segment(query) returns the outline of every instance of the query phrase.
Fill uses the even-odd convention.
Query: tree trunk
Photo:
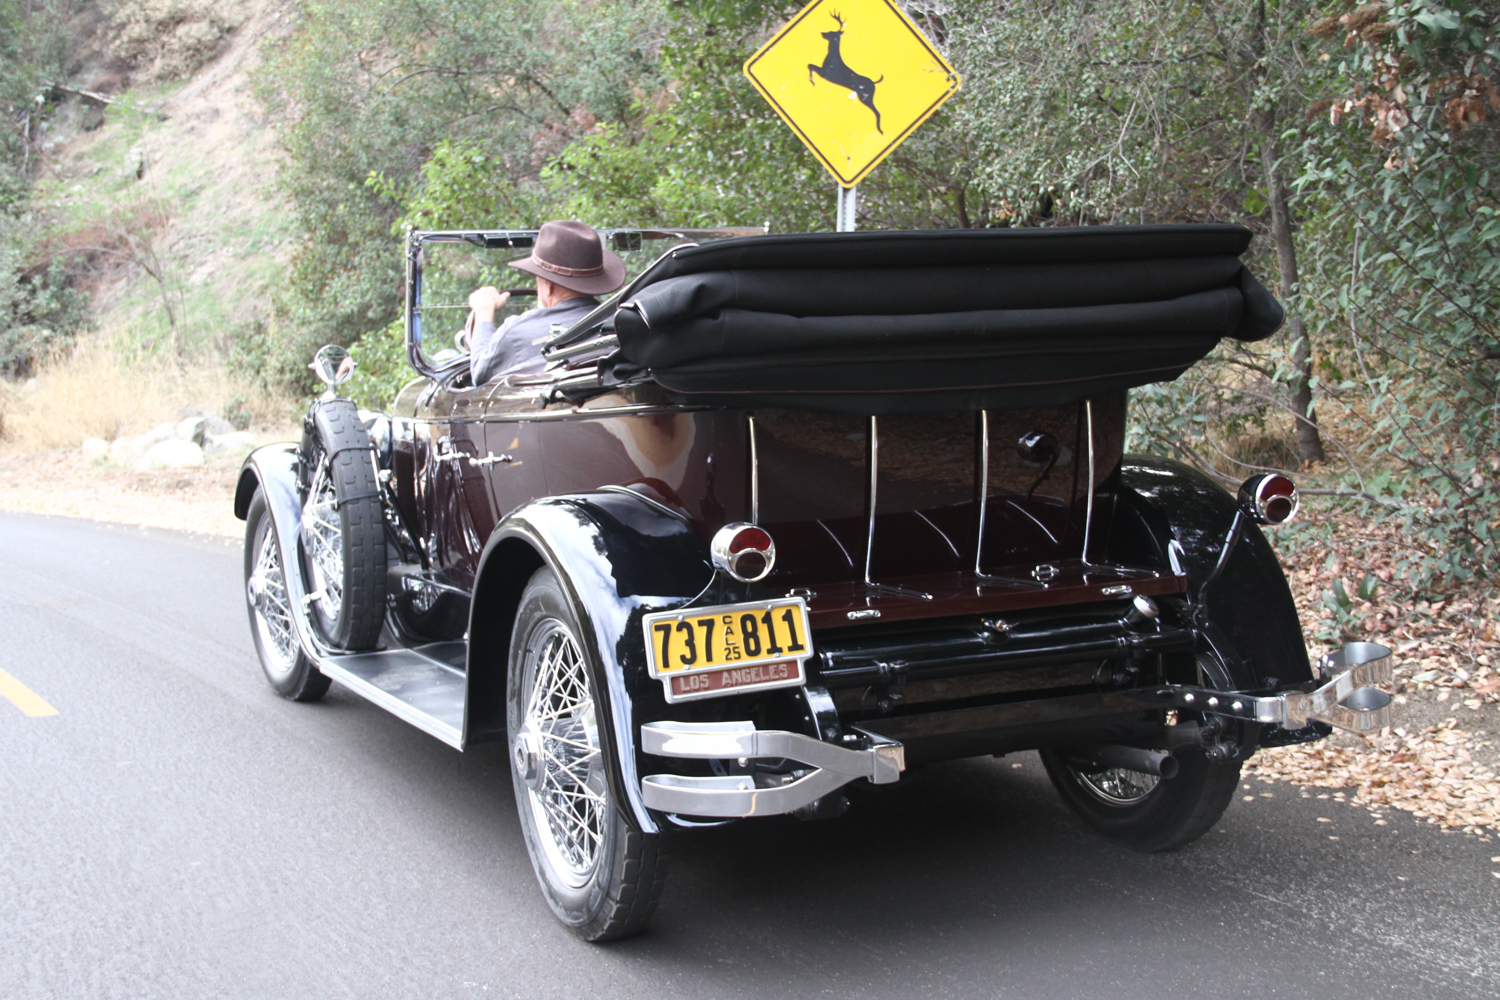
[[[1286,183],[1277,154],[1278,123],[1274,107],[1257,106],[1256,90],[1267,74],[1267,16],[1265,0],[1256,0],[1247,42],[1238,44],[1221,27],[1216,6],[1231,10],[1233,5],[1205,3],[1202,7],[1222,47],[1233,86],[1251,110],[1254,129],[1259,138],[1265,180],[1272,213],[1271,231],[1278,258],[1278,293],[1284,305],[1291,305],[1298,280],[1296,255]],[[1326,459],[1313,408],[1311,388],[1311,351],[1302,319],[1294,308],[1290,310],[1285,333],[1294,343],[1292,359],[1296,374],[1292,386],[1292,405],[1295,412],[1299,458],[1304,465]]]
[[[1310,347],[1302,319],[1293,302],[1298,279],[1297,264],[1286,185],[1276,153],[1274,138],[1275,124],[1268,113],[1256,113],[1256,123],[1262,136],[1261,152],[1272,213],[1271,232],[1277,254],[1279,275],[1278,293],[1289,314],[1285,333],[1294,344],[1292,360],[1296,375],[1292,384],[1292,404],[1295,414],[1299,458],[1304,465],[1325,460],[1325,454],[1313,406],[1310,382],[1312,373]]]

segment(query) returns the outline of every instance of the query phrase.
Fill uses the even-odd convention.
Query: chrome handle
[[[512,456],[505,454],[496,455],[490,454],[483,458],[469,457],[470,466],[487,466],[499,463],[510,464],[513,460]]]

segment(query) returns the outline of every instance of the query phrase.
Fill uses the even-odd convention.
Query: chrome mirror
[[[339,385],[346,381],[352,376],[356,363],[346,348],[335,345],[326,345],[319,349],[309,367],[321,380],[331,387]]]

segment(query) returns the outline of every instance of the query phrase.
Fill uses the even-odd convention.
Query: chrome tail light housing
[[[775,560],[775,547],[770,535],[762,528],[749,522],[734,522],[721,527],[713,537],[711,544],[712,561],[716,567],[740,582],[754,582],[765,578],[773,569]]]
[[[1241,509],[1256,522],[1265,525],[1279,525],[1291,521],[1300,510],[1300,498],[1297,488],[1291,479],[1279,473],[1262,473],[1247,479],[1239,489],[1238,502]]]

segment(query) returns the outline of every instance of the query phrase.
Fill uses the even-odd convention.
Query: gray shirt
[[[600,303],[591,297],[575,297],[551,307],[538,307],[507,318],[498,327],[492,322],[476,321],[471,337],[470,358],[473,385],[481,385],[505,374],[519,371],[540,372],[544,366],[541,341],[546,338],[552,325],[559,324],[566,329],[581,320]]]

